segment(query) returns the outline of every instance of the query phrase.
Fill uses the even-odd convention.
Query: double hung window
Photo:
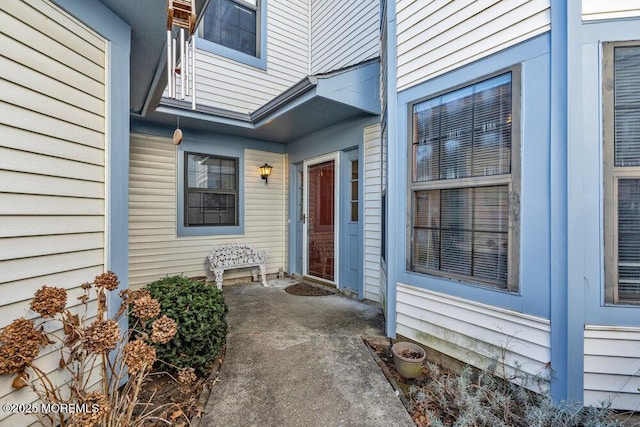
[[[200,37],[217,44],[254,57],[260,57],[258,38],[259,34],[260,17],[259,10],[260,0],[211,0],[204,13],[200,29]]]
[[[238,159],[204,154],[185,152],[185,196],[184,211],[185,226],[233,226],[238,225]]]
[[[633,43],[604,43],[604,135],[605,245],[605,299],[607,303],[640,303],[640,42]]]
[[[485,285],[514,292],[518,290],[519,180],[519,68],[515,67],[509,71],[416,103],[411,106],[411,151],[412,165],[411,176],[412,218],[411,229],[410,270],[418,272],[447,277],[475,284]]]

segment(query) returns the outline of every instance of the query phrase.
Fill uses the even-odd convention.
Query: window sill
[[[262,70],[266,71],[267,67],[266,58],[265,54],[260,55],[260,57],[255,57],[218,44],[196,36],[196,48],[218,55],[243,64]]]
[[[179,226],[177,230],[177,237],[207,236],[228,235],[244,235],[244,226],[240,225],[238,226],[192,226],[188,227],[184,226]]]

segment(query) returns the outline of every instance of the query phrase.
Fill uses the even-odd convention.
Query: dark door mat
[[[293,295],[304,296],[324,296],[334,294],[329,290],[323,289],[317,286],[312,285],[305,283],[296,283],[296,284],[289,286],[285,289],[286,292]]]

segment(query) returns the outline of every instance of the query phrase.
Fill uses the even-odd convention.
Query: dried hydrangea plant
[[[137,400],[144,379],[156,361],[156,350],[151,343],[167,343],[177,334],[177,326],[174,320],[160,314],[160,305],[147,290],[120,292],[121,306],[114,316],[108,318],[107,293],[118,290],[119,282],[117,275],[108,271],[95,277],[93,282],[80,284],[81,295],[77,298],[82,310],[67,308],[68,293],[65,289],[45,285],[36,291],[29,308],[40,317],[34,320],[19,318],[0,330],[0,375],[14,375],[12,384],[15,388],[30,387],[44,403],[85,405],[91,411],[69,414],[35,413],[42,425],[79,426],[115,426],[141,424],[144,419],[158,416],[153,411],[149,412]],[[60,353],[59,369],[66,371],[70,379],[66,385],[56,384],[51,375],[39,368],[36,362],[41,349],[54,344]],[[118,320],[129,311],[135,312],[142,321],[153,321],[151,335],[133,329],[121,330]],[[99,386],[88,386],[95,383],[89,378],[100,371]]]

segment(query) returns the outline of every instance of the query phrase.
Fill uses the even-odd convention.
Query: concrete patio
[[[219,374],[219,380],[212,389],[200,426],[217,426],[414,426],[413,422],[361,339],[363,335],[384,336],[381,310],[377,307],[336,295],[310,297],[290,295],[283,290],[295,281],[288,279],[269,281],[270,287],[265,288],[256,283],[225,286],[224,293],[230,311],[228,316],[229,330],[225,359]]]

